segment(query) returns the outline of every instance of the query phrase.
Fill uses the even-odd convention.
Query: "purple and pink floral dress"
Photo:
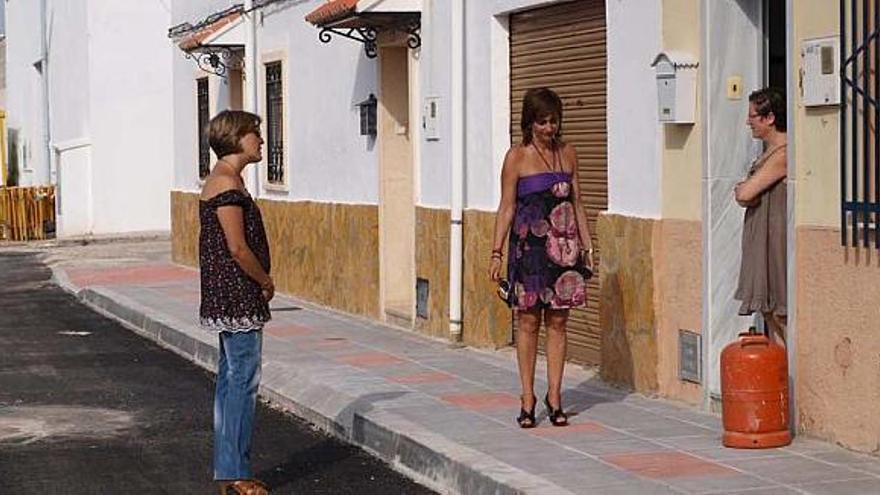
[[[519,178],[517,186],[517,205],[509,241],[508,277],[513,290],[509,303],[517,309],[526,310],[535,308],[566,309],[582,306],[586,303],[586,285],[585,270],[580,255],[580,244],[573,197],[572,175],[565,172],[545,172]]]

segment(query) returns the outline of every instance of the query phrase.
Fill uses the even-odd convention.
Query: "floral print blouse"
[[[268,303],[263,296],[261,287],[258,282],[249,277],[231,256],[217,213],[219,207],[232,205],[242,207],[246,241],[265,271],[269,274],[271,263],[267,239],[259,208],[250,196],[245,192],[236,189],[223,192],[210,199],[199,201],[200,232],[199,243],[200,278],[201,283],[199,320],[203,328],[217,331],[237,332],[260,330],[271,317]]]

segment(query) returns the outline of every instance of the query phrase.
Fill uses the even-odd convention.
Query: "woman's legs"
[[[214,429],[215,433],[214,454],[214,480],[238,480],[251,478],[250,453],[257,394],[261,373],[262,331],[251,331],[237,333],[221,332],[220,337],[218,372],[214,408]]]
[[[763,313],[763,317],[768,331],[769,337],[775,339],[777,343],[785,346],[786,344],[785,334],[786,330],[786,316],[780,316],[774,313]]]
[[[540,323],[540,309],[526,311],[518,310],[517,346],[517,357],[522,389],[522,408],[529,412],[535,404],[534,389],[534,378],[536,363],[538,336]]]
[[[546,348],[548,376],[548,398],[551,405],[554,409],[559,409],[561,405],[561,389],[567,345],[566,326],[569,310],[555,310],[547,309],[544,313],[544,322],[547,333]]]

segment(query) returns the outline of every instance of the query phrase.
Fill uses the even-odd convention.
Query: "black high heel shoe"
[[[561,427],[568,425],[568,417],[565,413],[560,404],[560,408],[554,409],[551,405],[549,401],[549,393],[545,396],[544,403],[548,411],[548,418],[553,426]]]
[[[536,398],[533,403],[530,411],[526,411],[521,404],[521,407],[519,415],[516,420],[520,427],[525,429],[528,428],[534,428],[537,424],[535,414]],[[521,398],[521,403],[522,405],[522,396]]]

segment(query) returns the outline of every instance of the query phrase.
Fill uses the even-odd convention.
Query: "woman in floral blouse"
[[[274,284],[270,274],[270,257],[267,240],[259,209],[245,188],[241,174],[249,164],[261,162],[260,116],[242,111],[223,111],[211,120],[207,129],[210,146],[219,158],[202,189],[199,205],[200,225],[199,250],[201,286],[200,321],[203,327],[219,334],[219,357],[214,409],[214,476],[223,494],[263,495],[269,492],[264,484],[252,478],[250,459],[251,442],[257,395],[261,371],[262,328],[270,318],[268,303],[274,295]]]
[[[543,399],[553,426],[567,426],[568,419],[562,407],[561,388],[566,352],[566,324],[570,308],[582,306],[586,303],[586,280],[593,272],[593,250],[585,214],[579,203],[577,154],[573,146],[561,140],[562,104],[558,95],[548,88],[530,89],[524,96],[521,123],[523,142],[511,147],[504,160],[501,177],[501,201],[496,215],[493,248],[491,255],[490,276],[495,282],[500,280],[504,241],[508,239],[508,280],[511,288],[508,302],[516,311],[518,321],[517,340],[517,355],[522,389],[521,410],[516,422],[525,429],[536,426],[535,413],[534,375],[537,349],[538,330],[543,319],[547,333],[548,392]]]

